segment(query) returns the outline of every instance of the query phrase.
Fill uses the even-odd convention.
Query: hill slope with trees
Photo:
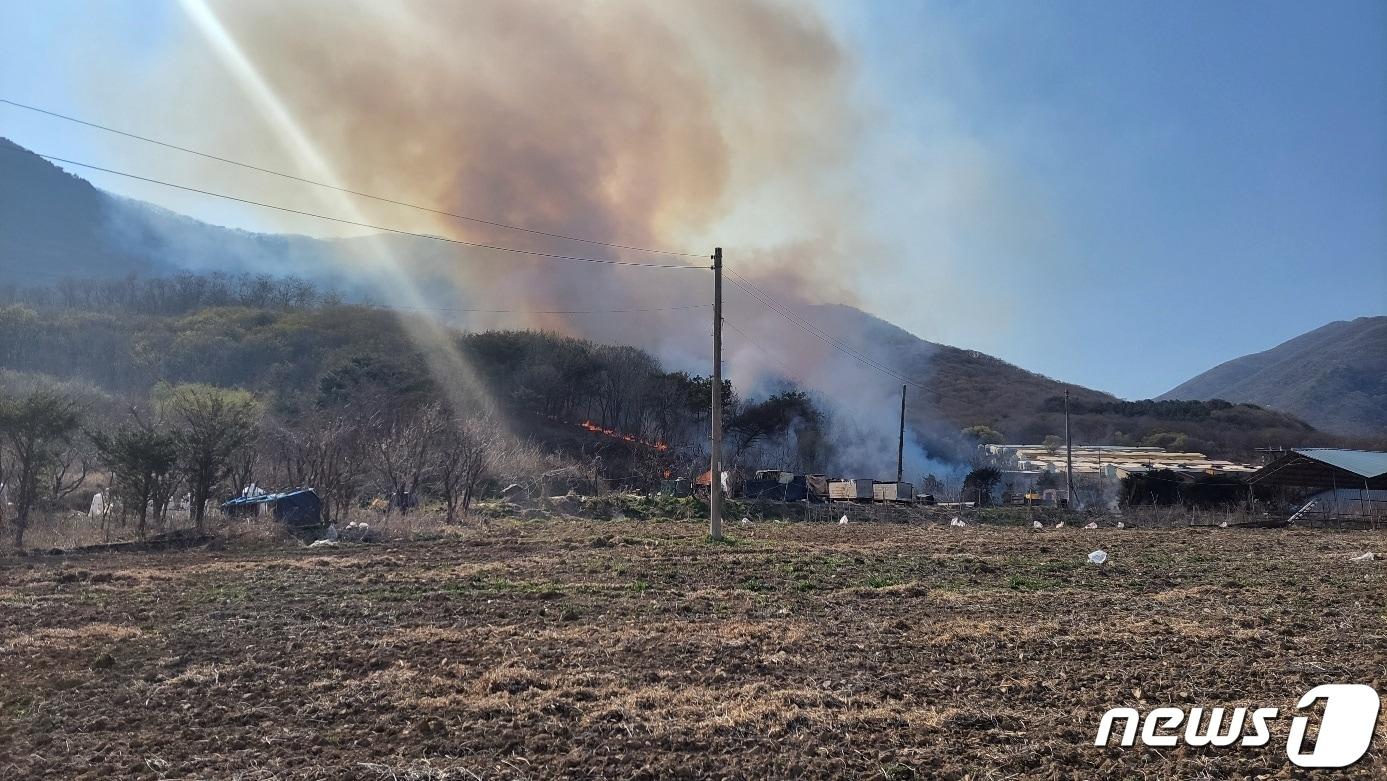
[[[211,225],[141,202],[110,195],[12,143],[0,140],[6,173],[0,185],[0,285],[9,291],[3,299],[19,306],[1,314],[0,367],[82,379],[117,394],[146,393],[158,381],[206,383],[249,388],[280,398],[296,398],[339,363],[364,355],[408,356],[412,345],[396,316],[368,306],[346,307],[318,290],[327,286],[370,301],[370,285],[332,260],[353,241],[323,241],[302,236],[257,234]],[[960,464],[972,459],[971,439],[958,437],[961,429],[984,430],[1012,442],[1039,442],[1064,430],[1054,403],[1068,391],[1075,405],[1075,440],[1086,444],[1179,441],[1227,456],[1246,456],[1251,447],[1323,441],[1298,418],[1261,409],[1215,405],[1192,417],[1194,406],[1124,406],[1112,395],[1038,375],[982,353],[930,342],[849,305],[802,305],[796,310],[841,342],[925,386],[908,405],[911,426],[930,459]],[[430,241],[393,237],[421,280],[440,262]],[[822,354],[855,377],[871,372],[810,340],[786,354],[794,363]],[[594,331],[602,342],[633,341],[636,347],[660,347],[647,331]],[[796,333],[790,325],[770,318],[775,343],[790,344]],[[787,375],[761,394],[808,390]],[[855,391],[834,401],[844,413],[862,413]],[[1368,377],[1350,404],[1376,405]],[[540,387],[560,376],[551,365],[529,378]],[[869,413],[877,424],[892,417],[888,405],[872,403]],[[198,269],[226,269],[254,276],[197,275]],[[637,350],[649,365],[659,368],[656,358]],[[1336,364],[1325,371],[1345,373],[1354,369]],[[311,282],[285,277],[286,273],[304,273]],[[556,339],[543,350],[562,352]],[[619,427],[638,427],[635,420],[622,420]],[[542,399],[548,390],[525,390]],[[517,387],[508,376],[505,394]]]
[[[1199,399],[1220,398],[1263,405],[1294,414],[1325,430],[1352,436],[1387,436],[1387,315],[1330,323],[1265,351],[1230,360],[1191,379],[1162,395],[1160,399]]]

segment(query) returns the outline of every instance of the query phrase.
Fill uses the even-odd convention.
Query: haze
[[[987,352],[1032,370],[1132,398],[1150,397],[1227,358],[1266,348],[1330,321],[1383,313],[1387,299],[1387,9],[1380,3],[781,4],[469,3],[455,5],[237,2],[209,4],[212,15],[297,121],[323,162],[349,186],[563,232],[699,252],[726,247],[729,267],[812,300],[852,303],[924,338]],[[266,111],[262,100],[195,20],[202,3],[62,1],[0,6],[0,96],[263,165],[315,176],[314,164]],[[327,196],[0,106],[0,133],[33,150],[303,208],[339,212]],[[83,171],[97,185],[215,223],[254,230],[343,235],[330,226]],[[410,212],[363,205],[369,218],[413,230],[481,235]],[[560,297],[571,286],[535,270],[512,295]],[[467,285],[487,284],[487,275],[464,274]]]

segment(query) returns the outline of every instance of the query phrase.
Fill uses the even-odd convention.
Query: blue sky
[[[863,129],[850,163],[867,224],[894,282],[859,290],[859,304],[925,338],[988,352],[1035,371],[1134,398],[1153,396],[1224,360],[1257,351],[1333,320],[1387,313],[1387,3],[1340,0],[1323,4],[1277,2],[827,3],[822,11],[852,62],[851,106]],[[181,25],[176,4],[56,2],[0,4],[0,95],[124,127],[139,126],[162,109],[143,100],[130,75],[161,66]],[[32,148],[168,176],[175,171],[164,157],[0,105],[0,133]],[[259,227],[249,212],[93,176],[98,184],[218,222]]]
[[[867,14],[846,16],[867,84],[895,107],[893,120],[919,139],[934,133],[968,136],[994,160],[1007,192],[1024,194],[1020,203],[1005,202],[969,236],[970,266],[959,273],[976,275],[980,318],[997,318],[995,329],[969,318],[934,325],[938,337],[999,355],[1031,369],[1132,397],[1151,396],[1222,360],[1265,348],[1332,320],[1387,313],[1387,5],[1379,3],[1200,3],[1067,2],[1061,3],[866,4]],[[1023,246],[992,240],[1017,219],[1036,219]],[[912,95],[923,110],[909,110]]]

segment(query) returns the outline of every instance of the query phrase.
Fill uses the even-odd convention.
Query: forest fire
[[[666,443],[658,441],[647,441],[630,434],[620,432],[610,428],[605,428],[589,420],[584,420],[578,425],[586,430],[612,438],[652,448],[660,452],[668,451],[669,447]]]

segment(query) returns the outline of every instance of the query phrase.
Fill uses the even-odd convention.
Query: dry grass
[[[20,778],[438,778],[871,776],[963,778],[1226,777],[1288,774],[1283,734],[1265,749],[1123,750],[1090,746],[1101,712],[1116,705],[1263,705],[1285,708],[1316,683],[1354,681],[1384,687],[1387,564],[1347,562],[1363,550],[1387,551],[1387,532],[1023,530],[1017,528],[756,523],[737,527],[731,544],[709,544],[698,523],[495,522],[437,540],[311,549],[276,539],[220,550],[0,561],[0,774]],[[1383,735],[1351,775],[1380,778],[1387,770]],[[1113,555],[1102,570],[1083,560],[1097,546]]]

